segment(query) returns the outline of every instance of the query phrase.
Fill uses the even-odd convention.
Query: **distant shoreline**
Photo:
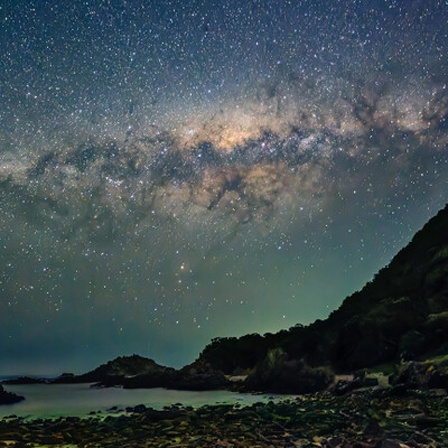
[[[20,374],[18,375],[0,375],[0,383],[2,383],[5,381],[16,380],[20,378],[26,377],[31,379],[40,380],[46,380],[46,379],[50,380],[54,379],[58,377],[58,375],[32,375],[28,374],[24,375]]]

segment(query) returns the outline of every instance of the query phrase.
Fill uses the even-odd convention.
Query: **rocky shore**
[[[140,406],[128,409],[124,415],[103,417],[96,415],[85,418],[63,418],[48,420],[25,420],[11,416],[0,421],[0,447],[93,447],[161,447],[211,447],[215,448],[248,447],[254,448],[293,447],[360,448],[395,448],[448,447],[448,398],[445,391],[404,390],[397,387],[389,389],[370,389],[339,396],[328,392],[302,396],[297,399],[279,403],[255,404],[249,407],[240,407],[236,405],[207,406],[197,409],[177,405],[158,411]]]

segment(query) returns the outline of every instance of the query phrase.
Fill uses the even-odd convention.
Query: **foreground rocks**
[[[409,388],[426,389],[448,389],[448,357],[444,357],[438,362],[434,361],[418,362],[413,361],[402,363],[399,367],[396,378],[392,378],[392,384],[402,384]]]
[[[270,448],[274,447],[393,448],[448,447],[448,400],[446,394],[432,392],[410,391],[402,394],[396,389],[384,390],[372,390],[339,396],[326,393],[304,396],[296,400],[279,403],[257,404],[243,408],[234,405],[206,406],[196,410],[178,405],[159,411],[140,406],[128,410],[129,414],[116,417],[67,418],[27,421],[17,418],[11,418],[0,421],[0,447],[39,447],[214,447],[229,448],[233,447]]]
[[[320,367],[310,367],[302,360],[289,359],[288,355],[281,348],[269,350],[264,360],[257,365],[253,371],[248,377],[243,387],[246,391],[260,391],[272,393],[301,394],[316,392],[326,389],[333,381],[334,375],[330,368]]]

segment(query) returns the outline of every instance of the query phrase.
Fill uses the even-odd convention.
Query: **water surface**
[[[13,405],[0,406],[0,418],[11,415],[30,418],[49,418],[65,416],[86,416],[93,411],[108,414],[115,413],[128,407],[142,404],[155,409],[161,409],[165,406],[180,403],[186,406],[199,407],[205,405],[213,405],[225,403],[230,404],[239,403],[243,405],[250,405],[256,402],[265,401],[272,399],[280,399],[282,396],[245,394],[226,391],[206,391],[202,392],[170,390],[160,388],[146,389],[128,389],[116,388],[92,389],[89,384],[48,385],[44,384],[34,384],[32,385],[5,385],[5,390],[24,396],[26,400]],[[118,409],[111,410],[114,406]]]

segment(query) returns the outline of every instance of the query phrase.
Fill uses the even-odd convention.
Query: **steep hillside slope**
[[[403,359],[416,359],[448,353],[448,205],[433,218],[417,233],[409,244],[396,255],[388,266],[384,268],[361,290],[346,298],[340,307],[324,320],[319,320],[306,327],[299,326],[264,336],[250,335],[239,338],[216,338],[205,348],[200,357],[203,361],[227,374],[251,373],[247,384],[250,388],[279,390],[283,384],[285,390],[300,389],[300,384],[309,383],[309,388],[325,386],[332,376],[322,371],[323,366],[334,372],[346,372],[390,362],[398,362]]]
[[[354,294],[345,300],[340,308],[330,316],[327,322],[332,331],[337,336],[335,356],[332,360],[334,365],[344,368],[352,368],[363,367],[401,358],[413,359],[423,355],[448,353],[448,207],[444,208],[416,234],[408,246],[399,252],[388,266],[384,268],[358,293]]]

